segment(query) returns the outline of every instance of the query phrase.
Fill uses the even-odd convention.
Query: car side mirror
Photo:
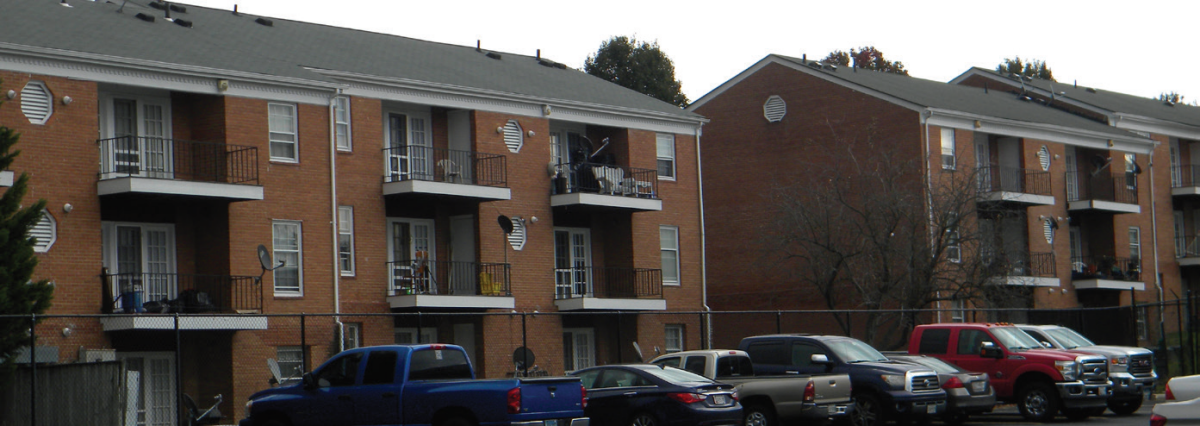
[[[305,373],[302,377],[302,383],[304,388],[308,390],[316,389],[318,387],[316,381],[313,376],[311,372]]]
[[[1053,345],[1049,342],[1047,341],[1044,341],[1040,342],[1043,347],[1049,349],[1053,349]]]
[[[829,364],[830,362],[826,354],[812,354],[811,357],[811,362],[814,364]]]
[[[990,358],[999,359],[1003,358],[1003,352],[1000,348],[996,347],[994,343],[990,342],[982,342],[980,346],[980,356],[986,358]]]

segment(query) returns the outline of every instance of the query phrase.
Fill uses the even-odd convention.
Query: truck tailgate
[[[577,417],[581,415],[582,405],[582,386],[579,378],[573,377],[548,377],[544,378],[524,378],[519,380],[522,413],[544,413],[553,414],[545,418],[551,418],[561,415],[561,417]]]
[[[816,392],[815,399],[815,404],[830,404],[847,402],[851,400],[851,382],[850,377],[846,374],[824,374],[820,375],[814,375],[812,378]]]

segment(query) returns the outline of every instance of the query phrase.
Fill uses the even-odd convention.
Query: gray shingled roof
[[[256,24],[256,16],[184,4],[187,13],[172,13],[172,17],[192,21],[192,29],[163,20],[164,11],[148,7],[148,0],[129,0],[122,13],[117,13],[121,0],[104,1],[68,0],[73,7],[64,7],[56,0],[5,0],[0,18],[0,43],[96,54],[122,58],[329,82],[328,78],[308,70],[304,67],[344,71],[388,78],[398,78],[517,95],[645,111],[696,120],[701,116],[570,68],[563,69],[541,65],[535,57],[501,52],[501,60],[492,59],[473,48],[350,29],[272,18],[273,27]],[[134,18],[138,12],[157,17],[153,24]]]
[[[1062,93],[1068,98],[1094,107],[1105,111],[1147,117],[1194,126],[1200,126],[1200,107],[1181,104],[1168,105],[1158,99],[1148,98],[1081,86],[1077,86],[1069,83],[1057,82],[1035,78],[1024,82],[1027,85],[1055,93]],[[976,67],[971,70],[985,72],[997,78],[1004,79],[1017,86],[1022,84],[1010,76],[1003,76],[993,70]]]
[[[1058,126],[1104,133],[1126,138],[1142,138],[1132,133],[1033,102],[1020,100],[1012,94],[1004,91],[994,90],[985,93],[984,89],[957,85],[914,77],[840,66],[836,71],[809,66],[811,70],[895,97],[922,107],[942,109],[1024,122]],[[780,58],[801,65],[806,65],[803,59],[776,55]]]

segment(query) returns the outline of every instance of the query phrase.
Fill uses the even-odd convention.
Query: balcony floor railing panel
[[[485,296],[511,297],[511,290],[509,284],[510,266],[503,263],[485,263],[415,259],[408,259],[386,263],[390,276],[387,296],[416,295]]]
[[[629,299],[652,298],[662,298],[662,269],[606,267],[575,267],[571,268],[555,268],[556,289],[555,299],[588,298],[603,298],[610,299],[625,298]]]
[[[255,185],[259,184],[257,148],[219,143],[190,141],[150,137],[124,136],[98,140],[101,158],[100,179],[132,177],[219,183]]]
[[[555,173],[553,189],[553,195],[584,192],[618,196],[657,199],[658,189],[658,171],[654,169],[643,169],[606,164],[585,163],[561,163],[554,166]]]
[[[1011,167],[990,166],[979,168],[977,177],[980,192],[988,193],[993,192],[1009,192],[1052,196],[1050,173],[1042,170]]]
[[[1066,178],[1068,189],[1068,201],[1094,200],[1130,204],[1138,204],[1138,189],[1135,183],[1131,185],[1127,177],[1115,177],[1105,174],[1093,177],[1089,173],[1067,172]]]
[[[441,149],[417,145],[408,145],[385,148],[382,152],[386,161],[384,183],[398,182],[406,180],[414,180],[494,187],[507,187],[506,172],[506,157],[502,155],[490,154],[468,151]]]
[[[112,274],[102,273],[101,280],[104,297],[103,313],[229,313],[243,311],[262,311],[262,287],[257,277],[247,276],[205,275],[165,273],[126,273]]]
[[[1123,281],[1141,281],[1141,267],[1139,259],[1128,257],[1118,257],[1106,255],[1092,255],[1094,256],[1073,257],[1071,265],[1072,271],[1072,279],[1076,280],[1091,279],[1099,279]]]

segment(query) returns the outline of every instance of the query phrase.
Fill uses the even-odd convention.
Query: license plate
[[[558,426],[558,422],[557,419],[553,419],[549,420],[544,420],[544,426]]]
[[[713,401],[715,405],[725,405],[729,403],[729,399],[728,396],[724,395],[714,395],[713,397]]]
[[[980,393],[985,391],[986,387],[986,382],[981,381],[977,381],[972,383],[972,391],[976,393]]]
[[[927,405],[927,413],[929,414],[933,414],[937,413],[937,405],[935,404],[931,404]]]

